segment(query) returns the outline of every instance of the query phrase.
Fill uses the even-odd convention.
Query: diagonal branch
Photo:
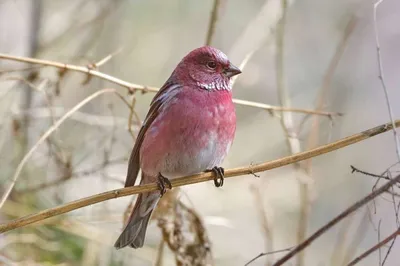
[[[379,249],[393,239],[400,235],[400,228],[398,228],[398,229],[386,238],[367,250],[350,262],[347,266],[351,266],[355,265],[362,260],[374,252],[378,249]]]
[[[388,123],[367,130],[308,151],[302,152],[289,156],[259,164],[230,169],[225,171],[226,178],[265,171],[295,163],[333,151],[337,150],[391,130],[392,128],[392,123]],[[112,199],[145,192],[155,191],[159,189],[156,183],[146,184],[147,185],[136,186],[113,190],[87,197],[49,209],[8,222],[0,225],[0,233],[2,233],[34,223],[45,219],[63,214],[81,208],[101,202]],[[202,173],[175,179],[171,181],[172,186],[175,187],[203,182],[213,180],[214,174],[210,172],[208,173]],[[395,127],[400,127],[400,120],[395,120]],[[304,245],[302,248],[297,247],[295,253],[289,253],[293,255],[305,247]],[[392,179],[397,181],[397,179]]]
[[[308,238],[287,254],[276,262],[273,266],[278,266],[282,265],[298,253],[305,249],[308,246],[315,240],[322,235],[331,228],[349,215],[351,214],[389,189],[395,184],[400,181],[400,174],[387,183],[386,184],[375,190],[362,199],[358,201],[345,210],[318,230]]]
[[[54,61],[30,58],[26,57],[16,56],[9,55],[0,53],[0,59],[10,60],[15,61],[27,63],[53,67],[61,69],[65,71],[68,70],[82,73],[102,79],[123,87],[129,90],[130,93],[134,93],[135,91],[150,92],[157,92],[160,88],[131,83],[117,78],[94,69],[92,66],[81,66],[69,64],[62,63]],[[329,117],[343,115],[336,112],[320,112],[312,110],[303,109],[297,108],[287,108],[276,106],[269,105],[260,103],[247,101],[237,99],[233,99],[233,102],[239,105],[247,106],[252,107],[259,108],[270,111],[295,112],[306,114],[311,114],[327,116]]]

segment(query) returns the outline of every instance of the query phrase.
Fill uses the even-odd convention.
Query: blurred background
[[[356,0],[250,0],[159,1],[150,0],[0,0],[0,53],[43,59],[83,66],[91,66],[105,73],[135,84],[160,87],[184,55],[207,42],[225,52],[233,63],[243,67],[232,92],[235,98],[264,104],[309,110],[317,110],[317,114],[272,111],[245,105],[236,105],[238,120],[236,139],[224,164],[225,168],[245,166],[279,158],[348,136],[389,121],[388,110],[379,76],[373,14],[374,1]],[[244,265],[259,254],[293,247],[357,200],[369,193],[378,179],[351,171],[350,165],[379,175],[398,161],[393,134],[389,132],[305,162],[257,174],[227,179],[223,188],[215,188],[212,182],[186,186],[167,194],[154,215],[143,248],[115,250],[113,245],[123,226],[124,215],[132,206],[133,196],[106,201],[0,235],[0,265]],[[102,94],[75,112],[36,149],[23,168],[10,195],[0,211],[1,223],[84,197],[123,187],[128,159],[136,134],[154,93],[138,91],[132,95],[125,88],[95,77],[42,65],[32,65],[0,58],[0,191],[3,196],[23,157],[58,119],[74,106],[92,94],[105,88],[116,88],[132,109],[113,93]],[[344,265],[397,229],[397,197],[387,193],[335,226],[286,265]],[[378,8],[376,24],[378,29],[385,81],[394,114],[399,114],[400,80],[400,1],[384,0]],[[390,242],[358,265],[400,265],[400,243]],[[270,265],[286,253],[282,252],[261,257],[248,265]],[[395,165],[389,172],[396,174]],[[100,61],[110,55],[108,62]]]

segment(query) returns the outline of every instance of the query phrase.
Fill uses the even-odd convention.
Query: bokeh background
[[[389,121],[387,106],[379,77],[373,15],[374,2],[358,0],[288,0],[285,8],[280,0],[222,0],[217,3],[215,26],[211,44],[225,52],[234,64],[239,65],[248,60],[234,86],[234,98],[279,106],[344,113],[343,116],[306,115],[294,112],[269,112],[260,108],[237,105],[238,126],[235,142],[224,164],[225,168],[245,166],[278,158],[336,140]],[[352,174],[350,165],[378,175],[398,161],[392,133],[387,133],[300,164],[260,173],[258,177],[251,175],[227,179],[223,188],[215,188],[212,182],[186,186],[176,192],[172,200],[182,202],[200,218],[211,249],[198,265],[244,265],[260,253],[292,247],[323,225],[351,204],[371,191],[377,179],[361,174]],[[132,83],[160,87],[181,58],[191,50],[206,43],[214,1],[95,0],[0,0],[0,53],[45,59],[85,66],[94,63],[111,54],[112,58],[97,69]],[[68,119],[35,152],[24,168],[10,196],[0,211],[1,223],[70,201],[123,186],[129,156],[134,140],[128,130],[129,108],[114,94],[105,94],[87,104]],[[10,265],[176,265],[176,253],[163,243],[159,223],[163,216],[169,222],[177,217],[173,212],[159,213],[149,228],[144,248],[137,250],[127,248],[117,251],[112,247],[122,228],[124,213],[134,197],[125,197],[86,207],[58,217],[0,235],[0,264]],[[0,59],[0,170],[1,190],[3,194],[21,159],[51,125],[73,106],[100,89],[115,88],[130,102],[135,101],[131,132],[136,133],[154,94],[138,92],[130,96],[126,89],[103,80],[70,71],[62,72],[57,68],[36,66]],[[343,265],[394,231],[398,225],[394,208],[400,199],[385,194],[326,233],[287,265]],[[400,76],[400,1],[384,0],[378,9],[376,22],[379,34],[384,75],[394,115],[399,118]],[[389,250],[387,244],[358,265],[380,265]],[[400,244],[395,242],[384,265],[400,265]],[[260,258],[249,265],[270,265],[285,253],[277,253]]]

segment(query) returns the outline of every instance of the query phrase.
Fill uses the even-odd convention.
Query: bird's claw
[[[157,183],[160,191],[160,195],[162,196],[166,193],[167,189],[167,188],[172,189],[172,185],[169,179],[165,177],[160,174],[159,174],[158,178],[158,182]]]
[[[222,187],[224,183],[224,168],[215,166],[210,170],[205,171],[207,172],[211,172],[215,173],[214,184],[217,187]]]

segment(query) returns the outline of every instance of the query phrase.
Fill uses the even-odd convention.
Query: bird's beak
[[[241,73],[242,73],[240,69],[231,63],[230,63],[229,67],[224,70],[224,74],[228,77],[230,78]]]

